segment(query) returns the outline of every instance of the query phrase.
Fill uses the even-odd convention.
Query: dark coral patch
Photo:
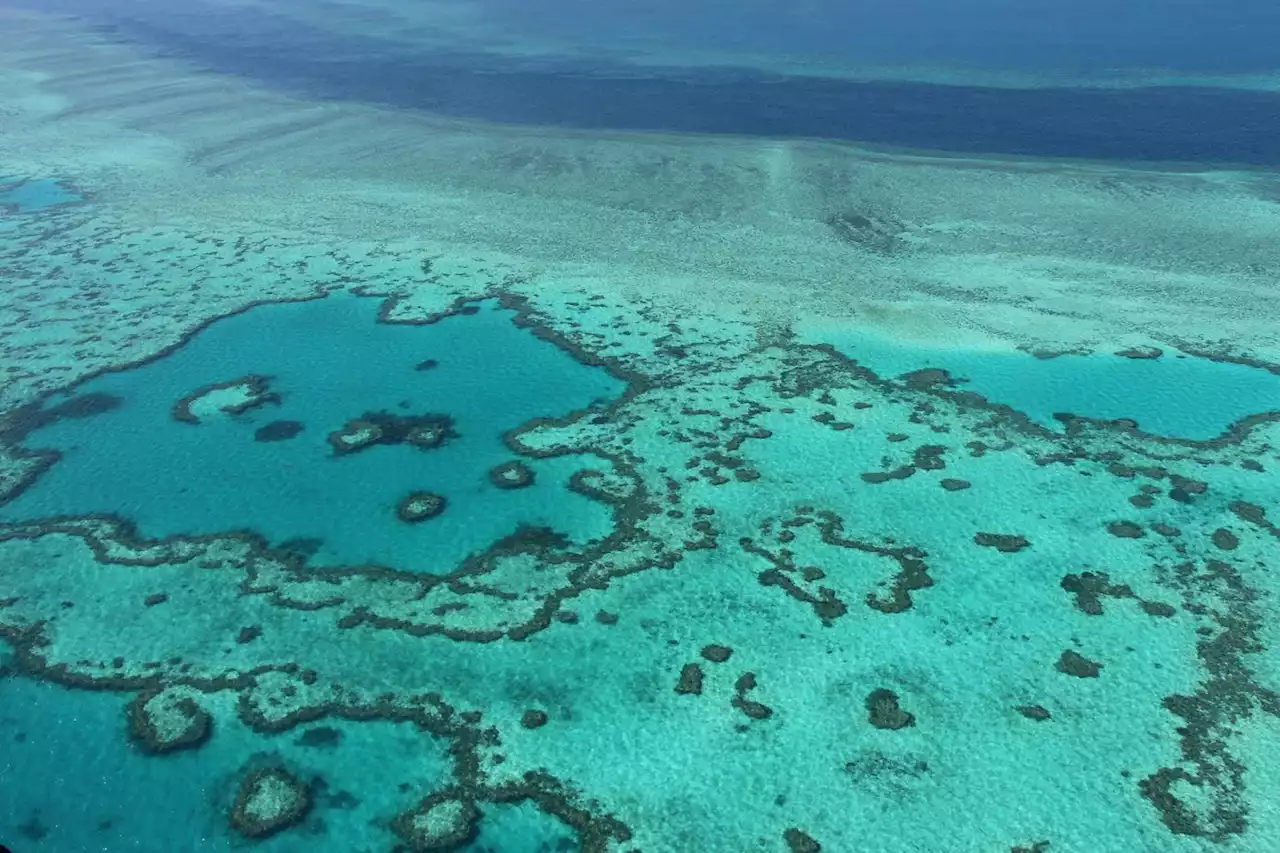
[[[1169,492],[1170,498],[1181,503],[1188,504],[1193,503],[1195,497],[1204,493],[1208,490],[1208,486],[1205,482],[1183,477],[1172,473],[1169,478],[1172,486]]]
[[[703,658],[714,663],[722,663],[728,661],[732,654],[732,649],[726,646],[715,644],[705,646],[701,649],[700,653]]]
[[[349,421],[340,429],[328,434],[327,439],[336,455],[344,455],[360,451],[375,445],[393,445],[407,443],[423,449],[434,449],[459,436],[453,428],[453,418],[443,414],[401,415],[381,411],[366,413],[359,417]]]
[[[240,403],[219,407],[224,414],[235,416],[241,415],[255,408],[269,404],[279,404],[281,400],[280,396],[270,390],[270,380],[264,376],[252,374],[223,382],[204,385],[176,401],[171,408],[171,417],[178,422],[197,425],[202,421],[192,412],[192,407],[200,398],[217,391],[229,389],[241,386],[244,392],[244,398]]]
[[[907,227],[901,222],[890,216],[885,216],[866,211],[853,210],[834,214],[824,220],[826,225],[831,228],[836,238],[847,244],[881,255],[892,255],[899,248],[902,234],[907,231]]]
[[[336,454],[347,454],[356,452],[383,442],[383,430],[377,423],[364,419],[354,419],[349,421],[340,429],[328,434],[326,439]]]
[[[1105,597],[1136,600],[1146,614],[1161,617],[1171,617],[1177,612],[1173,606],[1160,602],[1142,599],[1126,584],[1113,584],[1105,573],[1082,572],[1078,575],[1070,574],[1063,578],[1060,585],[1066,591],[1075,595],[1075,605],[1080,611],[1092,616],[1101,615],[1103,611],[1101,599]]]
[[[469,799],[461,799],[455,794],[447,791],[434,794],[421,802],[415,809],[398,815],[392,822],[392,830],[405,841],[408,851],[448,851],[460,849],[476,838],[481,814],[475,803]]]
[[[415,491],[404,497],[397,505],[396,512],[399,519],[407,523],[416,523],[439,516],[446,508],[447,503],[444,497],[434,493],[425,491]]]
[[[140,693],[127,705],[126,713],[131,736],[147,753],[160,754],[199,747],[209,739],[212,731],[212,716],[189,696],[165,702],[165,694],[152,690]]]
[[[229,817],[232,828],[246,837],[258,839],[270,836],[301,821],[312,806],[310,787],[284,768],[277,766],[262,769],[249,774],[241,783]]]
[[[971,483],[966,480],[954,478],[945,478],[940,483],[941,487],[947,491],[954,492],[965,490],[971,487]]]
[[[1087,615],[1101,615],[1103,611],[1101,597],[1132,598],[1134,594],[1129,586],[1112,584],[1106,574],[1085,571],[1079,574],[1067,574],[1060,583],[1062,589],[1074,595],[1076,608]]]
[[[64,419],[79,419],[106,413],[119,407],[123,402],[122,398],[104,393],[91,393],[74,397],[50,408],[42,409],[36,404],[21,407],[14,411],[0,423],[0,441],[12,445],[18,445],[31,433]]]
[[[703,687],[704,673],[699,665],[692,663],[683,665],[675,689],[675,693],[683,695],[700,695]]]
[[[421,422],[409,429],[404,438],[404,442],[424,450],[431,450],[439,447],[452,438],[456,438],[457,434],[452,428],[452,419],[442,420],[434,419],[429,422]]]
[[[1049,711],[1042,706],[1037,704],[1025,705],[1017,707],[1018,712],[1023,716],[1034,721],[1041,722],[1051,719],[1051,715]]]
[[[488,471],[488,478],[491,484],[498,488],[507,490],[523,488],[532,485],[535,481],[535,474],[527,465],[517,459],[499,464]]]
[[[61,403],[47,411],[47,414],[59,419],[63,418],[78,419],[99,415],[118,408],[123,402],[121,398],[107,393],[95,392],[74,397]]]
[[[868,606],[880,612],[889,614],[905,612],[913,606],[912,592],[928,588],[934,584],[933,578],[928,574],[928,565],[913,554],[920,553],[910,549],[902,549],[893,555],[900,567],[892,582],[888,597],[882,597],[869,592],[865,600]]]
[[[1234,501],[1228,505],[1228,509],[1243,521],[1271,530],[1275,530],[1266,517],[1266,512],[1264,508],[1258,505],[1244,501]]]
[[[901,708],[898,695],[890,689],[878,688],[871,691],[866,698],[865,703],[869,722],[876,728],[886,730],[898,730],[915,725],[915,717]]]
[[[1212,534],[1212,542],[1219,549],[1228,551],[1235,550],[1239,544],[1239,539],[1230,531],[1224,528],[1218,528]]]
[[[543,711],[535,709],[525,710],[521,718],[521,726],[527,729],[536,729],[545,725],[548,721],[548,715]]]
[[[1102,664],[1088,659],[1072,650],[1064,650],[1054,667],[1061,673],[1078,678],[1095,678],[1099,676]]]
[[[956,384],[947,370],[936,368],[924,368],[903,375],[898,378],[914,391],[929,391],[941,386],[950,386]]]
[[[792,827],[785,830],[782,837],[788,846],[790,853],[821,853],[822,848],[819,842],[800,829]]]
[[[781,588],[792,598],[809,604],[817,616],[828,625],[848,612],[848,606],[837,597],[834,590],[821,585],[816,596],[802,588],[792,580],[785,571],[775,567],[762,572],[756,577],[761,586],[776,586]],[[788,568],[792,568],[788,563]]]
[[[756,688],[756,678],[754,672],[745,672],[735,681],[735,697],[730,701],[732,705],[752,720],[765,720],[772,716],[773,710],[765,704],[749,699],[747,694]]]
[[[1107,524],[1106,529],[1110,534],[1119,538],[1129,538],[1134,539],[1143,537],[1145,532],[1140,525],[1130,521],[1114,521]]]
[[[913,456],[913,465],[920,470],[940,470],[945,469],[946,465],[942,455],[946,452],[947,447],[940,445],[925,445],[915,449]]]
[[[276,420],[257,429],[254,434],[255,441],[264,442],[271,442],[288,440],[294,438],[304,430],[304,426],[301,422],[294,420]]]
[[[975,543],[983,547],[991,547],[1003,553],[1014,553],[1030,546],[1030,541],[1021,535],[1011,534],[1001,534],[985,532],[980,532],[974,535]]]
[[[1114,355],[1125,358],[1139,360],[1153,360],[1158,359],[1164,354],[1160,348],[1152,346],[1138,346],[1116,352]]]
[[[1259,634],[1265,618],[1255,604],[1263,596],[1248,584],[1234,565],[1210,558],[1200,566],[1190,561],[1174,566],[1175,580],[1184,592],[1186,609],[1213,621],[1214,626],[1201,626],[1197,654],[1208,675],[1193,695],[1169,694],[1161,704],[1183,723],[1176,729],[1181,739],[1181,764],[1161,768],[1139,783],[1139,792],[1158,810],[1165,826],[1175,834],[1200,837],[1221,845],[1246,832],[1250,824],[1249,807],[1244,796],[1248,769],[1242,757],[1231,755],[1230,740],[1241,718],[1256,714],[1255,708],[1274,716],[1280,708],[1280,697],[1269,687],[1258,683],[1244,657],[1266,648]],[[1189,595],[1191,591],[1222,603],[1221,610]],[[1230,509],[1252,510],[1232,504]],[[1195,791],[1194,799],[1183,792]]]
[[[917,470],[914,465],[906,465],[890,471],[876,472],[865,472],[860,475],[862,480],[870,484],[881,484],[893,480],[903,480],[913,475]]]
[[[1172,618],[1176,613],[1176,608],[1166,603],[1151,601],[1142,601],[1140,604],[1145,613],[1152,616],[1164,618]]]

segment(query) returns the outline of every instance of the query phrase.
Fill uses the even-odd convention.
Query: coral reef
[[[312,806],[311,787],[283,767],[273,766],[253,771],[242,779],[229,815],[230,824],[238,833],[249,838],[260,839],[273,835],[302,821]]]
[[[506,490],[523,488],[532,485],[535,480],[534,471],[518,459],[499,464],[488,471],[488,479],[495,487]]]
[[[409,416],[399,415],[383,411],[370,411],[357,418],[348,421],[339,429],[328,434],[327,440],[336,455],[348,455],[375,445],[387,445],[408,444],[426,450],[438,448],[451,439],[459,437],[453,428],[453,419],[446,415],[430,414]]]
[[[269,377],[251,374],[242,377],[199,387],[175,402],[170,410],[173,420],[186,424],[197,425],[218,415],[237,416],[267,404],[279,404],[280,396],[271,390]]]
[[[162,690],[149,690],[139,693],[127,707],[127,715],[130,734],[140,746],[148,752],[158,754],[199,747],[208,740],[212,732],[212,718],[208,711],[200,706],[191,691],[171,688]]]
[[[397,504],[396,513],[399,519],[407,523],[416,523],[437,517],[446,510],[447,502],[443,496],[427,491],[416,491],[407,495]]]

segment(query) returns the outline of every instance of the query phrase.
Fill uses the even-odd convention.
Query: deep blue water
[[[777,76],[742,71],[729,74],[690,70],[682,80],[665,71],[624,79],[594,74],[528,70],[496,57],[438,57],[429,61],[331,61],[309,53],[249,53],[228,45],[186,42],[186,49],[215,68],[322,92],[326,96],[420,108],[452,116],[501,122],[581,128],[839,139],[887,146],[969,153],[1147,161],[1223,162],[1280,166],[1280,95],[1230,89],[1172,88],[1121,90],[1047,89],[1016,90],[903,82],[868,82]]]
[[[1280,166],[1280,93],[1209,87],[1144,87],[1114,90],[1076,87],[1021,89],[786,76],[743,68],[653,68],[622,64],[608,54],[516,59],[459,42],[458,50],[443,53],[271,17],[218,6],[216,13],[111,10],[92,0],[58,0],[126,38],[214,69],[323,97],[383,103],[465,118],[561,127],[841,139],[882,146],[972,154]],[[1097,8],[1064,30],[1065,13],[1042,6],[1040,19],[988,7],[982,27],[955,13],[945,20],[984,38],[947,40],[968,50],[933,50],[942,29],[919,18],[918,56],[866,49],[866,30],[852,13],[809,3],[826,36],[795,40],[789,50],[797,57],[823,56],[837,39],[853,36],[840,58],[887,61],[967,62],[992,51],[1012,54],[985,64],[1007,70],[1044,69],[1030,59],[1057,51],[1062,64],[1091,74],[1158,63],[1176,67],[1161,31],[1177,43],[1198,44],[1197,56],[1241,56],[1239,63],[1182,63],[1192,70],[1263,70],[1280,64],[1270,43],[1264,51],[1255,39],[1258,28],[1280,30],[1280,12],[1259,6],[1237,18],[1198,4],[1185,15],[1119,14],[1115,19],[1128,36],[1112,41],[1102,37],[1114,23]],[[634,16],[609,4],[609,12],[566,9],[584,16],[578,29],[553,15],[541,15],[547,34],[591,44],[626,29]],[[708,51],[726,40],[699,37],[707,27],[704,13],[656,35],[676,48],[695,43]],[[869,32],[901,33],[911,18],[884,8]],[[501,4],[489,10],[493,19],[517,28],[536,16]],[[772,53],[787,55],[788,21],[772,38]],[[1166,23],[1138,45],[1133,38],[1156,16]],[[741,14],[725,18],[726,29],[756,32]],[[648,3],[639,11],[656,21],[658,8]],[[1139,53],[1121,63],[1127,44]]]
[[[639,37],[686,49],[801,55],[867,63],[965,65],[993,68],[1098,70],[1160,67],[1194,72],[1274,69],[1277,64],[1275,33],[1280,31],[1280,4],[1264,0],[964,0],[705,0],[695,3],[678,0],[482,0],[490,22],[501,21],[509,30],[583,44],[625,47]]]

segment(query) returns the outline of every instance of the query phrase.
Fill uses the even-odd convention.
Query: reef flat
[[[1236,172],[1177,173],[1095,164],[935,160],[809,143],[591,136],[469,125],[355,104],[316,104],[134,52],[64,21],[5,13],[0,188],[0,343],[5,371],[0,397],[0,777],[24,782],[0,807],[0,841],[32,850],[177,849],[197,831],[205,849],[604,851],[1270,851],[1280,847],[1280,664],[1275,566],[1280,557],[1280,309],[1269,294],[1276,277],[1274,177]]]

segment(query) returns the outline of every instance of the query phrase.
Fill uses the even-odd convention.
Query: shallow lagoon
[[[257,842],[252,849],[275,853],[314,848],[376,853],[392,848],[396,840],[388,825],[395,814],[450,778],[445,745],[405,724],[323,721],[277,736],[259,736],[224,713],[217,718],[218,736],[213,748],[155,758],[143,754],[123,738],[103,735],[124,728],[127,695],[68,691],[58,685],[0,676],[0,724],[5,734],[0,756],[0,776],[24,781],[20,789],[9,787],[0,803],[0,835],[16,852],[37,853],[102,850],[160,853],[245,850],[245,842],[227,827],[225,818],[244,768],[283,763],[312,782],[316,798],[304,824],[293,833]],[[527,805],[485,806],[474,840],[457,848],[458,853],[564,853],[578,849],[569,828]],[[62,721],[56,728],[46,725],[51,718]]]
[[[978,393],[994,403],[1008,405],[1043,426],[1060,431],[1064,425],[1053,415],[1066,414],[1102,420],[1131,419],[1145,432],[1164,437],[1202,441],[1215,439],[1234,423],[1251,415],[1280,410],[1280,377],[1261,368],[1211,360],[1166,349],[1158,358],[1132,358],[1111,353],[1061,354],[1046,358],[1015,350],[984,350],[924,346],[905,339],[894,340],[867,333],[814,331],[800,335],[807,343],[826,343],[885,378],[895,378],[925,368],[946,369],[958,389]]]
[[[31,487],[0,510],[0,519],[11,521],[61,515],[116,514],[133,520],[144,537],[256,530],[274,545],[312,539],[317,563],[378,564],[432,571],[448,568],[524,524],[549,527],[579,542],[607,535],[612,524],[607,507],[566,489],[569,478],[582,467],[599,467],[599,459],[524,459],[537,478],[527,489],[499,489],[487,479],[490,468],[517,458],[503,443],[503,434],[534,418],[563,416],[577,409],[602,404],[621,393],[624,385],[601,369],[586,367],[510,322],[515,313],[487,303],[474,314],[451,317],[426,326],[376,323],[380,299],[335,295],[322,300],[260,307],[209,326],[178,351],[140,367],[104,375],[79,386],[77,395],[106,394],[122,400],[117,408],[80,419],[63,419],[28,436],[28,447],[57,450],[63,456]],[[338,457],[326,437],[367,412],[400,415],[437,414],[451,416],[456,437],[433,449],[378,445]],[[279,398],[234,416],[220,415],[195,424],[176,421],[173,406],[199,388],[252,375],[264,375]],[[448,506],[440,516],[413,526],[396,518],[396,502],[417,489],[444,495]],[[303,425],[294,437],[268,441],[254,439],[261,427],[282,420]]]
[[[82,197],[54,179],[19,180],[0,176],[0,213],[7,207],[18,213],[35,213],[65,204],[83,201]]]
[[[444,746],[402,724],[355,725],[341,721],[326,721],[278,736],[259,736],[234,719],[231,702],[223,702],[216,720],[217,740],[211,749],[154,757],[145,755],[125,739],[127,694],[68,691],[56,685],[5,676],[0,681],[0,721],[6,734],[0,756],[0,771],[6,779],[23,779],[22,789],[9,789],[0,801],[0,834],[17,852],[60,853],[103,849],[155,853],[163,851],[238,850],[246,843],[227,827],[226,816],[244,768],[283,762],[308,779],[318,779],[315,803],[297,838],[282,836],[259,843],[258,850],[285,853],[300,843],[338,845],[357,853],[386,850],[395,840],[386,824],[395,813],[450,776]],[[381,756],[376,765],[361,759],[372,752]]]

